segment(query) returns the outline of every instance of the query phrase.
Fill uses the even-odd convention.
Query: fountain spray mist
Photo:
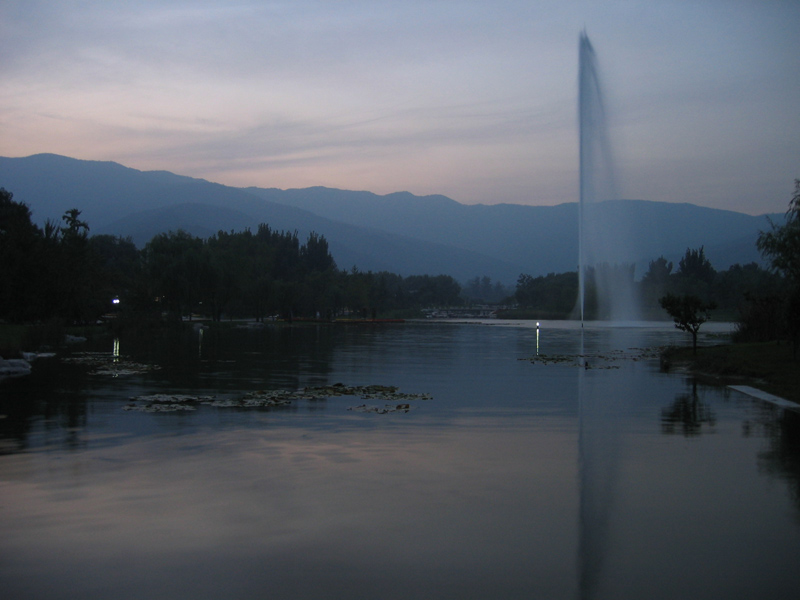
[[[595,52],[584,30],[579,38],[579,99],[580,165],[579,239],[579,292],[578,305],[581,321],[580,352],[582,367],[578,373],[579,434],[578,442],[580,495],[578,555],[578,598],[588,600],[598,596],[603,585],[603,574],[606,556],[609,551],[610,527],[616,487],[621,433],[619,416],[624,404],[608,378],[593,376],[585,355],[585,335],[597,336],[600,330],[608,336],[605,342],[615,346],[616,333],[631,332],[629,328],[583,328],[586,317],[617,322],[638,320],[640,313],[636,299],[633,266],[621,261],[631,260],[628,240],[616,221],[613,234],[604,223],[599,208],[603,200],[618,199],[618,190]]]
[[[579,213],[579,289],[578,306],[581,323],[587,318],[590,312],[595,319],[619,321],[634,321],[640,318],[634,275],[634,263],[629,252],[630,244],[618,229],[612,234],[603,226],[598,207],[602,201],[620,198],[611,145],[609,140],[607,119],[595,51],[584,30],[579,39],[579,92],[578,96],[579,130],[579,176],[580,190]],[[591,311],[588,310],[587,299],[591,299]]]

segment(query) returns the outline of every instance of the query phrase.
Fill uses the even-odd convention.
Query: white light
[[[114,298],[113,300],[112,298],[112,304],[116,304],[115,305],[120,303],[120,300],[118,298]]]

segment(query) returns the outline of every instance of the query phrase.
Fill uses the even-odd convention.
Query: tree
[[[772,267],[783,274],[795,283],[800,283],[800,179],[796,179],[794,192],[787,211],[784,225],[778,225],[770,220],[771,231],[760,231],[756,246],[762,254],[770,259]]]
[[[685,255],[679,262],[679,274],[683,277],[711,284],[715,276],[716,272],[704,253],[704,245],[698,249],[694,250],[687,248]]]
[[[534,277],[528,274],[522,274],[518,277],[516,290],[514,295],[519,305],[536,311],[539,315],[557,318],[566,318],[574,306],[578,291],[578,279],[577,272],[568,272],[560,274],[550,273],[546,276]]]
[[[511,294],[500,281],[492,283],[491,277],[485,275],[482,277],[477,276],[466,283],[462,290],[462,293],[465,299],[471,302],[486,303],[499,303],[503,301]]]
[[[48,257],[44,256],[44,246],[41,231],[32,223],[30,209],[23,203],[14,201],[12,193],[0,187],[0,317],[14,321],[34,320],[43,317],[43,307],[45,291],[42,287],[42,271],[49,263]]]
[[[642,283],[647,285],[662,286],[662,287],[666,285],[673,268],[673,263],[662,256],[654,261],[650,261],[648,270],[642,278]]]
[[[121,304],[122,309],[126,310],[134,307],[133,296],[140,276],[141,266],[141,255],[130,237],[126,238],[105,234],[89,237],[89,250],[96,263],[97,267],[92,286],[92,295],[100,305],[103,312],[107,312],[112,305],[112,299],[116,298]]]
[[[315,271],[322,272],[332,270],[336,268],[335,262],[329,251],[328,242],[324,237],[312,231],[309,235],[306,244],[300,247],[299,252],[300,260],[306,272],[311,272]]]
[[[675,327],[692,335],[693,351],[696,355],[697,343],[697,334],[701,325],[710,318],[709,312],[717,307],[714,302],[706,303],[696,296],[689,294],[679,296],[669,293],[667,295],[659,299],[659,303],[673,319]]]
[[[86,241],[88,235],[89,227],[87,223],[79,219],[81,211],[76,208],[72,208],[64,213],[62,219],[65,223],[67,227],[63,231],[64,238],[76,237]]]
[[[648,270],[643,277],[641,282],[643,302],[647,306],[655,306],[657,301],[667,290],[673,268],[673,263],[667,260],[663,255],[657,259],[649,262],[649,266]]]
[[[143,252],[144,274],[150,288],[148,295],[152,298],[157,298],[157,302],[173,320],[179,321],[184,314],[190,314],[201,297],[207,257],[203,241],[182,230],[173,232],[158,234],[146,245]]]
[[[72,323],[88,322],[99,316],[106,307],[97,304],[95,294],[95,281],[97,277],[97,264],[89,246],[88,237],[89,225],[78,218],[82,212],[75,207],[63,213],[62,219],[67,227],[59,227],[60,238],[57,265],[58,285],[57,296],[58,312],[61,317]]]
[[[787,210],[784,225],[778,225],[770,221],[771,231],[760,232],[757,242],[757,247],[764,257],[770,258],[772,268],[786,276],[790,290],[786,303],[786,322],[793,345],[793,351],[796,358],[800,341],[800,179],[795,179],[795,190]]]

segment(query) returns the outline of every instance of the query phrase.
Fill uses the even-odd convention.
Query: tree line
[[[181,231],[158,234],[139,251],[130,239],[108,235],[89,235],[89,225],[80,219],[80,211],[74,208],[63,215],[61,224],[47,221],[42,229],[33,223],[27,205],[14,201],[11,193],[0,187],[0,319],[12,322],[42,322],[54,319],[67,323],[92,323],[111,312],[176,320],[195,313],[217,321],[227,317],[264,318],[274,316],[285,318],[333,318],[346,314],[372,319],[392,311],[412,310],[429,306],[461,304],[461,287],[451,276],[402,276],[387,272],[377,273],[338,269],[324,236],[312,232],[302,244],[296,232],[276,231],[261,223],[256,231],[222,232],[203,240]]]
[[[78,208],[67,211],[59,224],[48,220],[41,229],[32,222],[29,207],[13,200],[13,195],[0,187],[0,319],[15,322],[42,322],[54,319],[67,323],[91,323],[114,309],[121,313],[177,320],[194,313],[216,320],[228,317],[334,318],[346,314],[366,318],[436,306],[458,306],[466,299],[508,303],[505,287],[485,276],[466,283],[464,290],[450,275],[401,276],[393,273],[338,269],[324,237],[312,232],[302,244],[296,232],[276,231],[262,223],[255,232],[221,232],[203,240],[181,231],[158,234],[139,251],[129,238],[90,234]],[[773,268],[767,270],[754,263],[717,271],[705,255],[704,248],[688,249],[676,266],[662,256],[652,261],[641,280],[635,283],[633,265],[600,265],[588,270],[586,280],[586,317],[597,318],[596,283],[599,278],[633,285],[643,310],[642,318],[664,318],[664,298],[692,298],[691,306],[715,307],[724,318],[739,320],[739,336],[744,339],[800,338],[800,179],[784,221],[759,236],[757,246]],[[511,298],[521,307],[516,315],[543,318],[569,318],[574,312],[578,289],[577,271],[536,277],[522,273]]]
[[[665,310],[675,321],[677,326],[691,332],[696,341],[697,328],[706,318],[709,311],[714,310],[737,322],[736,341],[792,340],[796,356],[800,343],[800,180],[795,180],[795,189],[783,223],[770,222],[770,229],[759,234],[756,245],[771,267],[767,270],[756,263],[743,265],[735,264],[724,271],[717,271],[706,256],[703,245],[696,249],[688,248],[676,267],[662,256],[650,262],[647,271],[639,282],[634,281],[634,265],[599,265],[586,271],[586,313],[589,319],[597,317],[596,280],[617,281],[634,289],[645,318],[662,318]],[[574,313],[579,284],[577,271],[536,277],[522,273],[518,279],[514,296],[520,307],[529,314],[544,318],[567,318]],[[613,273],[599,273],[605,269]]]
[[[664,312],[658,300],[669,294],[676,296],[694,295],[707,304],[714,304],[719,312],[734,317],[756,298],[778,297],[786,291],[787,281],[780,273],[766,269],[755,263],[743,265],[735,264],[723,271],[717,271],[705,255],[704,246],[697,249],[688,248],[676,266],[662,256],[650,262],[648,269],[640,281],[634,281],[633,265],[600,265],[586,269],[586,313],[589,319],[596,318],[596,285],[599,270],[614,269],[613,276],[603,275],[608,280],[626,279],[638,296],[643,318],[664,318]],[[559,274],[551,273],[545,276],[535,277],[525,274],[519,275],[514,298],[521,307],[553,316],[567,317],[574,312],[578,288],[578,275],[576,271]]]

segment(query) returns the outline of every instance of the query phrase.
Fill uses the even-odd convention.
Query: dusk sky
[[[463,203],[559,204],[578,200],[577,95],[578,37],[585,27],[597,53],[608,103],[622,197],[689,203],[756,214],[786,211],[800,167],[800,5],[797,0],[683,0],[531,1],[367,0],[266,2],[252,0],[152,1],[4,0],[0,5],[0,155],[14,157],[49,152],[83,159],[115,161],[142,170],[162,169],[230,185],[293,188],[318,185],[383,193],[443,194]]]

